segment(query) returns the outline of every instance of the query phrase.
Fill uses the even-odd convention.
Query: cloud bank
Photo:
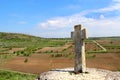
[[[109,6],[98,9],[88,10],[83,11],[79,13],[68,16],[60,17],[55,17],[51,19],[49,19],[44,22],[40,22],[38,25],[38,27],[43,29],[55,31],[55,30],[59,32],[60,29],[65,29],[66,33],[68,33],[65,37],[69,36],[70,30],[72,30],[73,26],[77,24],[81,24],[85,26],[89,32],[88,32],[90,37],[97,36],[120,36],[120,14],[119,16],[120,10],[120,0],[113,0],[111,4]],[[98,18],[90,17],[88,17],[86,16],[90,14],[100,14],[98,16]],[[107,14],[110,13],[115,14],[114,16],[112,15],[108,17],[106,17],[106,13]],[[59,35],[61,34],[56,34]],[[95,15],[91,15],[93,16]],[[63,36],[64,38],[64,35]]]

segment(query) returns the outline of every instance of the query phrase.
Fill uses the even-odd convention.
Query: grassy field
[[[11,52],[13,55],[18,56],[30,56],[35,53],[37,52],[38,53],[47,53],[51,54],[51,57],[65,57],[74,58],[74,52],[73,48],[74,48],[72,40],[68,38],[42,38],[29,35],[13,33],[2,33],[1,31],[0,36],[0,55],[5,54],[7,54]],[[110,53],[108,52],[116,53],[120,53],[120,43],[119,45],[120,38],[118,37],[103,37],[99,38],[90,38],[86,40],[85,39],[86,45],[86,49],[87,57],[91,57],[88,55],[91,53]],[[99,42],[97,43],[101,45],[102,46],[97,45],[94,41]],[[101,48],[101,46],[106,50],[106,51]],[[0,56],[0,61],[1,59],[2,58],[3,60],[3,57],[1,57]],[[64,45],[68,44],[68,46],[67,47]],[[50,47],[48,48],[46,50],[46,47]],[[59,48],[59,47],[63,47],[64,48]],[[7,61],[7,56],[6,59]]]
[[[63,39],[54,39],[42,38],[29,35],[22,34],[10,33],[4,33],[0,32],[0,65],[1,65],[10,60],[15,56],[30,56],[35,53],[36,50],[41,49],[44,47],[59,47],[65,45],[65,43],[69,41],[67,38],[67,40]],[[0,70],[0,80],[34,80],[36,77],[36,75],[32,75],[26,74],[10,71],[4,70]],[[21,49],[22,48],[24,49]]]
[[[0,80],[35,80],[37,76],[37,75],[30,74],[24,73],[13,71],[8,70],[0,69]]]
[[[66,40],[64,39],[55,39],[43,38],[27,35],[22,34],[8,33],[0,33],[0,46],[6,48],[21,47],[25,47],[38,48],[36,47],[40,48],[48,46],[60,46],[65,44]]]
[[[56,47],[64,45],[68,40],[58,39],[54,39],[42,38],[28,35],[22,34],[8,33],[0,33],[0,54],[9,53],[10,50],[12,50],[12,48],[25,48],[24,50],[20,50],[19,52],[19,50],[14,52],[13,53],[17,55],[21,55],[21,54],[25,56],[29,56],[29,55],[34,53],[35,50],[40,49],[44,47],[49,47],[47,46],[52,47]]]

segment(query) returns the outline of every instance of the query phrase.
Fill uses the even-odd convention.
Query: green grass
[[[66,53],[68,54],[60,53],[51,53],[50,56],[53,57],[65,57],[70,59],[74,59],[75,57],[75,53]],[[86,57],[87,59],[96,58],[96,57],[95,53],[90,54],[88,53],[87,52]]]
[[[97,51],[87,51],[86,53],[90,54],[93,53],[107,53],[107,51],[99,50]]]
[[[86,58],[89,59],[97,58],[96,57],[96,55],[94,54],[86,54]]]
[[[120,45],[104,45],[104,47],[109,48],[120,48]]]
[[[1,33],[0,31],[0,53],[8,53],[10,49],[15,48],[25,48],[25,50],[22,50],[23,53],[20,52],[22,51],[17,51],[13,53],[17,55],[17,56],[21,55],[25,56],[29,56],[34,53],[35,50],[45,47],[57,47],[62,46],[68,41],[70,40],[68,39],[61,39],[63,38],[58,39],[52,38],[54,39],[50,38],[43,38],[27,35],[23,34],[9,33]],[[5,50],[2,50],[3,49]]]
[[[116,70],[120,72],[120,68],[118,69]]]
[[[69,40],[61,39],[55,39],[43,38],[27,35],[23,34],[9,33],[0,33],[0,47],[8,47],[6,48],[19,47],[17,48],[21,47],[24,48],[22,47],[27,47],[29,49],[33,49],[45,47],[48,46],[46,47],[50,46],[54,47],[59,46],[61,46],[65,44],[67,40],[68,41]]]
[[[62,46],[66,43],[69,42],[73,42],[73,40],[69,38],[45,38],[37,37],[29,35],[22,34],[12,33],[4,33],[0,32],[0,53],[5,53],[9,52],[10,49],[15,48],[25,48],[25,50],[19,51],[14,52],[15,54],[19,56],[20,55],[25,56],[29,56],[35,52],[35,51],[44,47],[57,47]],[[116,45],[110,44],[112,45],[108,45],[104,44],[106,45],[101,45],[103,46],[108,50],[105,52],[101,50],[97,51],[99,50],[95,51],[97,50],[89,51],[86,52],[88,53],[105,53],[109,52],[109,50],[112,52],[114,52],[116,51],[111,49],[111,50],[109,48],[119,49],[116,52],[117,53],[119,53],[120,51],[120,45]],[[93,43],[94,38],[92,39],[91,37],[90,39],[86,39],[85,42],[88,43]],[[110,37],[106,38],[102,37],[100,38],[95,38],[95,40],[104,39],[112,39],[112,37],[108,38]],[[115,39],[113,37],[113,40],[115,40],[117,39],[118,40],[120,39],[119,37],[115,37]],[[69,50],[65,49],[64,48],[63,53],[68,51]],[[52,53],[54,52],[49,52],[45,51],[48,53]],[[70,48],[72,48],[71,46]]]
[[[37,77],[37,75],[30,74],[24,73],[13,71],[0,69],[0,80],[35,80]]]
[[[13,55],[9,54],[3,54],[1,55],[0,56],[0,64],[2,64],[7,61],[11,59],[12,59]]]
[[[109,44],[103,46],[106,48],[108,53],[110,52],[113,53],[120,53],[120,45],[119,44],[117,45],[111,44],[107,45]]]

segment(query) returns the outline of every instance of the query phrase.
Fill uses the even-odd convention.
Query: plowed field
[[[6,63],[0,66],[3,68],[5,68],[18,71],[30,73],[40,74],[41,73],[52,69],[59,68],[73,67],[74,65],[74,59],[69,59],[61,57],[57,58],[53,58],[49,56],[51,55],[47,54],[35,54],[30,57],[15,57],[11,60],[6,62]],[[116,70],[120,69],[120,54],[118,53],[108,53],[104,54],[96,54],[96,57],[95,58],[87,59],[87,67],[99,68],[111,70]],[[25,63],[25,59],[28,59],[27,63],[26,61]]]

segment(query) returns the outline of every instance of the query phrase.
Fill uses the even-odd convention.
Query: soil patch
[[[0,65],[0,67],[9,69],[19,71],[28,73],[32,73],[39,74],[52,69],[59,68],[74,67],[74,59],[70,59],[62,57],[54,58],[50,57],[50,55],[48,54],[34,54],[30,57],[15,57],[11,60],[10,60],[5,63],[6,64]],[[114,70],[113,71],[120,69],[120,64],[119,60],[120,58],[120,54],[112,53],[109,53],[105,54],[96,54],[96,57],[94,58],[87,59],[87,67],[98,68],[110,70]],[[25,63],[25,59],[28,59],[27,63],[26,61]]]
[[[61,52],[65,50],[66,49],[72,45],[68,43],[67,42],[64,46],[58,47],[45,47],[41,49],[34,51],[37,53],[42,53],[55,52]]]
[[[20,51],[26,49],[24,48],[11,48],[13,49],[9,50],[9,53],[12,53],[16,51]]]

